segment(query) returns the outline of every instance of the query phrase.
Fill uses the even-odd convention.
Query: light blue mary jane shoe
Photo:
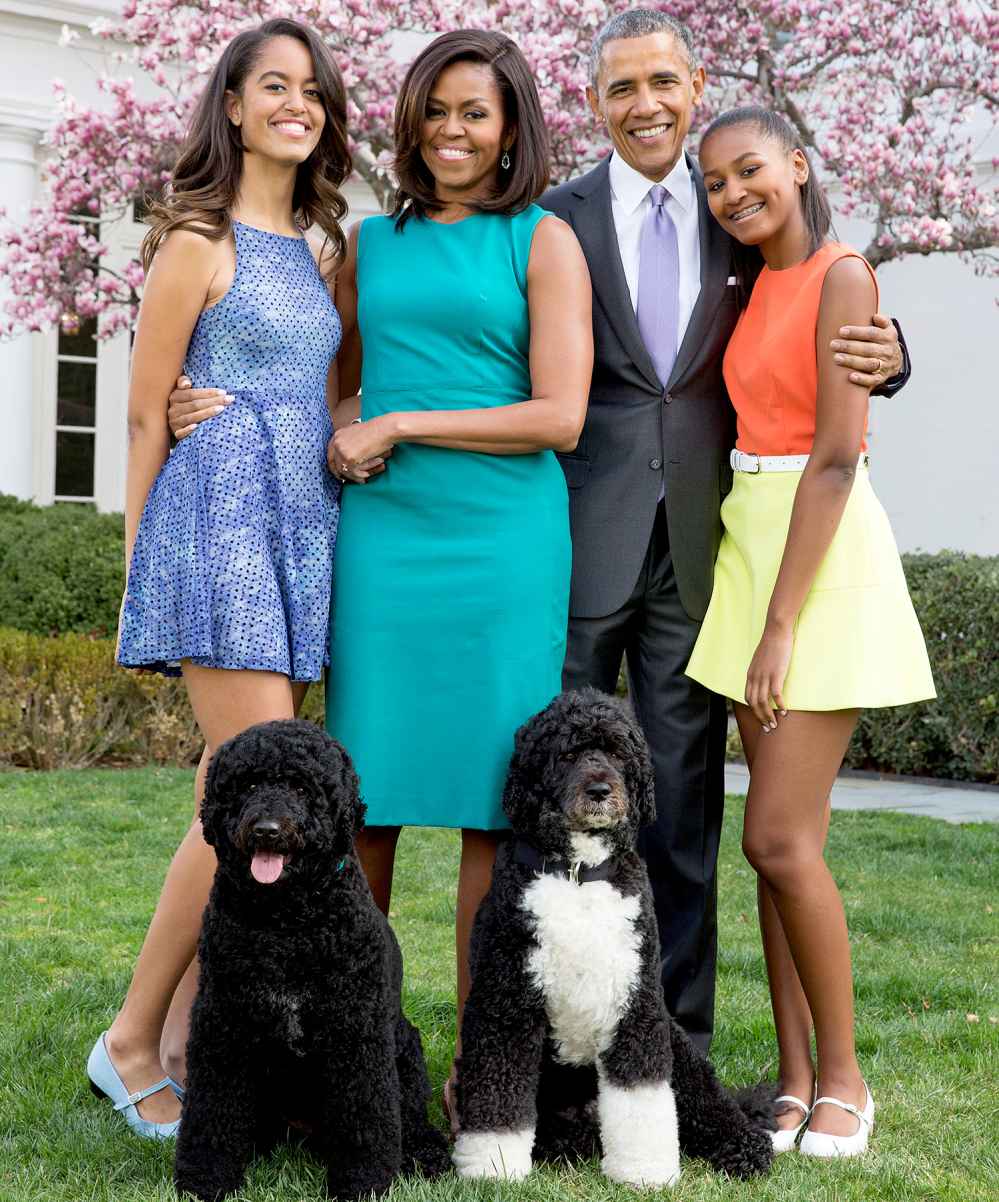
[[[88,1058],[87,1071],[92,1091],[98,1096],[108,1098],[135,1134],[143,1138],[154,1139],[167,1139],[176,1136],[180,1123],[180,1119],[167,1123],[155,1123],[145,1119],[138,1113],[137,1104],[145,1098],[166,1088],[171,1088],[179,1098],[183,1096],[182,1088],[167,1077],[143,1090],[129,1094],[112,1063],[106,1048],[106,1032],[99,1036]]]

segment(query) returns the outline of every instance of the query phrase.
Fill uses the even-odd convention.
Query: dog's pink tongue
[[[259,850],[254,853],[251,863],[251,873],[256,881],[263,884],[270,884],[275,882],[280,876],[284,866],[285,858],[281,853]]]

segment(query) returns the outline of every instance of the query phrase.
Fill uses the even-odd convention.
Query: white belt
[[[809,455],[769,456],[762,456],[733,449],[730,454],[730,464],[733,470],[750,474],[756,474],[762,472],[781,472],[800,471],[804,469],[809,459]],[[866,468],[869,464],[869,456],[865,453],[859,456],[858,465]]]

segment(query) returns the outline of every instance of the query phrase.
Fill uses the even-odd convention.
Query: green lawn
[[[167,863],[190,810],[191,773],[153,769],[0,775],[0,1202],[129,1202],[172,1198],[171,1149],[128,1138],[108,1107],[92,1099],[84,1075],[85,1058],[97,1033],[106,1026],[123,992]],[[760,1199],[847,1202],[876,1199],[936,1202],[992,1202],[999,1194],[999,826],[955,826],[900,814],[836,814],[830,838],[830,862],[844,892],[854,944],[861,1061],[880,1109],[871,1151],[859,1162],[823,1165],[786,1154],[766,1180],[746,1185],[719,1178],[700,1163],[689,1163],[672,1196],[679,1200]],[[450,831],[410,831],[404,836],[393,916],[406,958],[408,1012],[422,1030],[436,1090],[448,1067],[454,1020],[452,924],[457,841]],[[712,1056],[723,1079],[735,1084],[773,1075],[771,1025],[753,909],[753,879],[739,852],[740,801],[731,800],[722,845],[718,1030]],[[389,1195],[393,1201],[618,1200],[634,1196],[587,1166],[579,1171],[545,1170],[521,1185],[404,1182]],[[245,1199],[305,1202],[322,1197],[318,1167],[301,1152],[288,1150],[254,1166]]]

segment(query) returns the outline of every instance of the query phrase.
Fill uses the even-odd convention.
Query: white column
[[[9,342],[0,342],[0,409],[4,433],[0,441],[0,491],[28,499],[33,496],[33,400],[34,388],[32,342],[29,336],[23,335]],[[35,195],[37,172],[35,149],[41,133],[37,129],[0,125],[0,194],[9,219],[16,222],[26,216]],[[5,298],[7,291],[5,281],[0,276],[0,298]]]

